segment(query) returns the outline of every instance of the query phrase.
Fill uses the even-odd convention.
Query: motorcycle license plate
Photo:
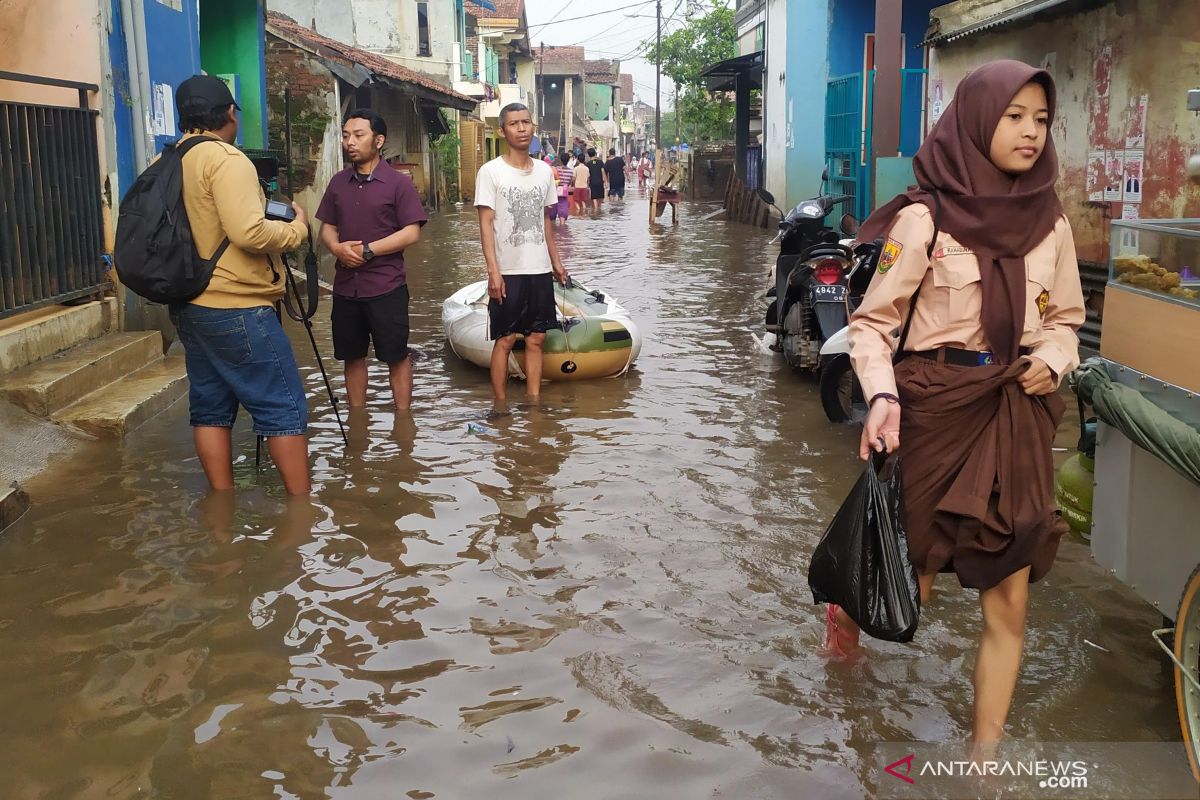
[[[811,296],[814,301],[837,302],[843,302],[846,296],[846,287],[842,285],[823,285],[819,284],[811,287]]]

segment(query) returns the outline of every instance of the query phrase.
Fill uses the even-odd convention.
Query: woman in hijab
[[[1022,652],[1029,584],[1048,573],[1065,527],[1054,505],[1051,445],[1065,406],[1057,393],[1061,379],[1078,365],[1077,330],[1085,316],[1073,238],[1055,189],[1058,163],[1050,131],[1055,109],[1055,88],[1050,74],[1016,61],[996,61],[978,68],[960,83],[956,95],[914,159],[917,187],[880,208],[861,228],[860,241],[887,237],[870,288],[850,324],[851,357],[870,407],[859,446],[864,460],[874,451],[902,452],[906,530],[924,604],[938,572],[955,572],[962,586],[979,590],[984,625],[975,668],[974,744],[981,747],[1001,739],[1018,674]],[[858,628],[839,607],[828,606],[826,645],[839,656],[858,649]]]

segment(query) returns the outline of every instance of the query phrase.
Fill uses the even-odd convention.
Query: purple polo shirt
[[[316,215],[320,221],[337,226],[340,241],[376,242],[414,223],[424,224],[428,219],[411,178],[381,161],[370,176],[359,175],[353,165],[337,173],[329,183]],[[376,257],[357,268],[348,268],[337,263],[333,293],[346,297],[359,298],[373,298],[389,293],[407,281],[403,251]]]

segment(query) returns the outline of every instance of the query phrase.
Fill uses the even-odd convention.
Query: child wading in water
[[[1051,445],[1065,406],[1057,392],[1061,379],[1078,365],[1078,329],[1085,317],[1073,237],[1054,188],[1059,168],[1050,130],[1055,108],[1055,88],[1050,74],[1016,61],[997,61],[978,68],[962,81],[953,100],[913,160],[918,187],[883,206],[861,227],[859,241],[888,237],[873,281],[850,326],[851,358],[870,406],[860,444],[862,459],[879,450],[902,451],[905,511],[910,557],[918,573],[923,603],[929,597],[937,572],[954,572],[963,586],[979,590],[983,629],[975,666],[973,740],[977,755],[986,754],[1003,734],[1021,663],[1029,585],[1049,572],[1065,525],[1054,507]],[[827,646],[839,655],[857,650],[859,629],[839,607],[827,606]],[[894,334],[912,313],[911,325],[901,357],[893,367]]]

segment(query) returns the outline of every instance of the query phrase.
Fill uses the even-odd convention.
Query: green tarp
[[[1126,437],[1170,466],[1193,483],[1200,485],[1200,430],[1176,418],[1153,403],[1137,390],[1112,381],[1104,361],[1096,357],[1084,362],[1071,378],[1071,386],[1082,399],[1093,407],[1099,419],[1121,431]]]

